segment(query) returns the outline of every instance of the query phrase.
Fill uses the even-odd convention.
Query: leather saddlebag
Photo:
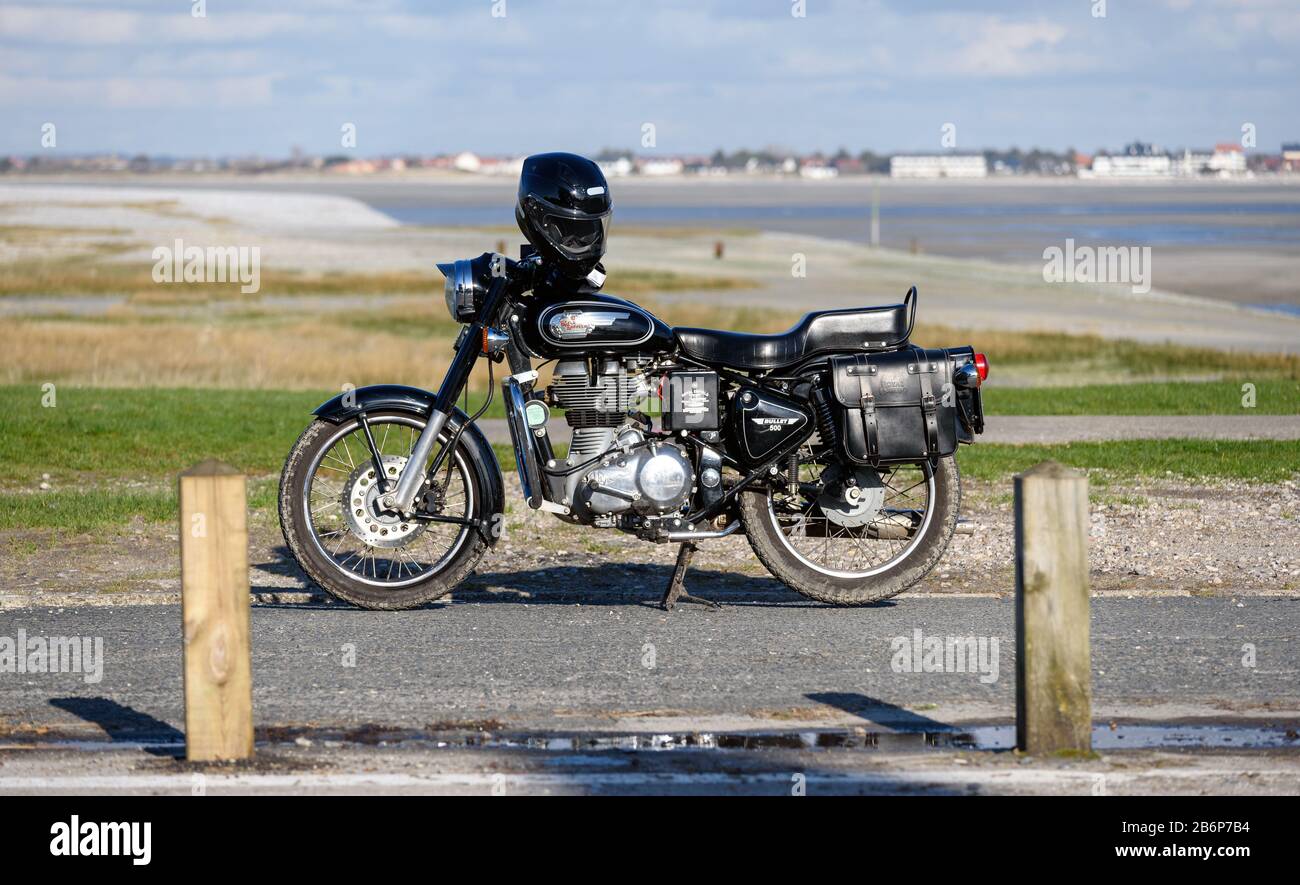
[[[946,350],[910,347],[885,353],[863,353],[831,358],[833,407],[843,451],[853,462],[874,465],[884,462],[935,460],[952,454],[957,447],[958,415],[955,392],[951,383],[953,375],[952,359]]]

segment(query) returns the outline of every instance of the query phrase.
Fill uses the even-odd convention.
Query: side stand
[[[676,564],[669,585],[661,602],[661,608],[666,611],[672,611],[677,602],[688,602],[704,605],[714,609],[721,609],[720,604],[691,595],[685,591],[684,580],[686,572],[697,549],[696,545],[690,542],[683,542],[680,546]]]

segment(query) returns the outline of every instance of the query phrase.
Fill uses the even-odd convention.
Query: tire
[[[866,605],[896,596],[923,579],[941,559],[955,530],[960,504],[960,479],[955,457],[939,459],[938,467],[933,471],[934,489],[930,507],[934,515],[927,520],[919,539],[904,556],[879,573],[866,577],[839,577],[816,569],[800,558],[782,536],[771,508],[769,490],[761,489],[742,492],[739,505],[741,520],[752,548],[761,562],[773,575],[800,594],[820,602],[843,606]]]
[[[445,560],[434,564],[427,577],[410,581],[399,587],[376,586],[365,581],[364,568],[360,577],[349,577],[324,550],[311,525],[306,484],[312,479],[313,467],[346,431],[359,427],[356,419],[335,423],[318,419],[306,428],[289,453],[282,472],[279,488],[279,511],[282,533],[289,550],[305,573],[320,587],[334,597],[365,609],[396,610],[415,608],[444,596],[469,576],[487,548],[486,540],[478,529],[466,527],[458,535]],[[483,475],[482,465],[468,454],[467,440],[461,437],[455,455],[460,475],[473,496],[467,495],[467,508],[473,508],[470,517],[482,524],[490,499],[491,478]],[[372,423],[396,419],[418,429],[425,423],[422,415],[384,410],[368,414]],[[449,434],[445,430],[441,438],[445,442]]]

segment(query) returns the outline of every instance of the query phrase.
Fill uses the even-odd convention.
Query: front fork
[[[394,488],[381,497],[383,506],[409,517],[415,510],[414,504],[423,488],[426,477],[439,466],[435,463],[429,471],[424,470],[434,447],[446,425],[455,403],[463,391],[478,360],[483,354],[484,331],[494,334],[485,322],[475,321],[467,326],[437,394],[427,422],[416,442]],[[510,340],[505,347],[512,374],[503,384],[503,392],[506,396],[506,411],[509,418],[522,420],[524,416],[511,414],[516,401],[511,394],[520,391],[517,376],[531,371],[531,360]],[[486,317],[494,316],[504,292],[494,287],[487,297],[481,314]],[[521,461],[521,477],[525,477],[524,465],[536,463],[535,458]],[[528,503],[535,508],[532,497],[537,494],[538,485],[534,484]],[[521,440],[516,439],[517,455]],[[516,428],[512,421],[511,430],[514,435]],[[526,479],[536,479],[535,475]]]
[[[427,422],[417,440],[393,490],[386,493],[381,499],[384,507],[408,516],[413,513],[415,500],[421,491],[427,474],[424,468],[460,394],[463,390],[480,355],[483,323],[475,322],[469,326],[438,391]]]

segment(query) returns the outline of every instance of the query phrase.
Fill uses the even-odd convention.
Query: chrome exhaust
[[[516,376],[509,376],[502,383],[502,389],[507,421],[510,432],[523,494],[531,510],[542,508],[544,500],[540,492],[541,488],[540,470],[525,413],[526,401]]]

